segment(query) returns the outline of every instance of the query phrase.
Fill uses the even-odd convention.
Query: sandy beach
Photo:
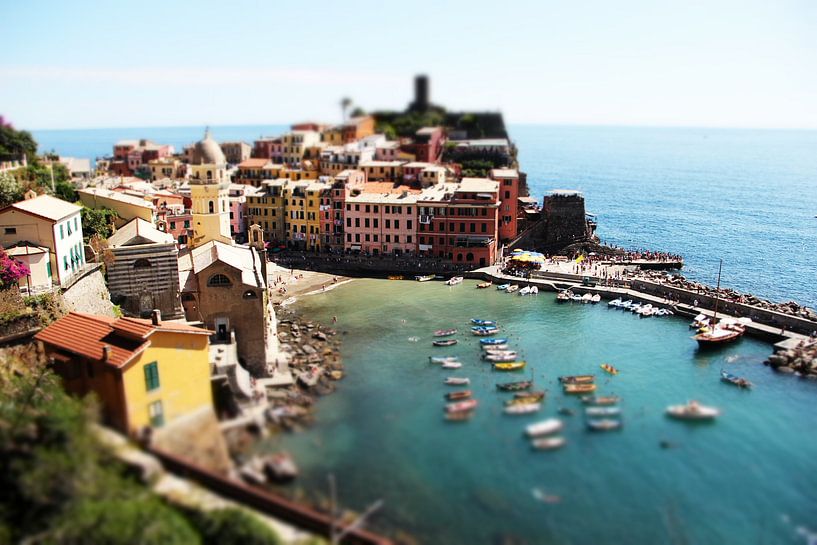
[[[267,263],[267,275],[270,297],[273,303],[287,305],[295,302],[298,298],[311,295],[317,295],[331,290],[341,285],[352,281],[352,278],[313,271],[283,268],[273,263]]]

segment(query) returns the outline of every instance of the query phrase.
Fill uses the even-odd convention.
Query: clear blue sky
[[[146,1],[116,2],[0,0],[0,112],[18,126],[30,129],[272,123],[304,120],[338,121],[340,97],[348,96],[365,108],[403,108],[411,98],[411,77],[419,71],[432,77],[432,100],[449,108],[502,110],[510,122],[525,123],[817,128],[817,0],[647,0],[402,2],[364,1]]]

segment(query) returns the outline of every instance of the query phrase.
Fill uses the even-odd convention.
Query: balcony
[[[434,217],[435,216],[429,215],[420,215],[419,218],[419,223],[422,224],[429,224],[433,221]]]
[[[489,247],[494,241],[493,237],[483,236],[466,236],[464,237],[460,236],[455,239],[454,246],[463,248],[474,247]]]

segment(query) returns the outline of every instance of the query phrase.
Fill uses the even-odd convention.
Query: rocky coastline
[[[802,339],[796,346],[789,348],[780,348],[763,363],[770,366],[776,371],[787,374],[794,374],[812,380],[817,380],[817,338],[812,338],[807,341]]]

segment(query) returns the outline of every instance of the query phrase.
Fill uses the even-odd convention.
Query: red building
[[[499,230],[499,239],[503,242],[509,241],[515,238],[518,233],[518,224],[517,220],[519,213],[519,172],[515,169],[509,169],[492,169],[490,173],[491,179],[496,180],[499,184],[500,197]]]
[[[438,163],[441,159],[443,148],[445,141],[445,136],[442,127],[425,127],[418,130],[415,135],[414,142],[410,147],[412,148],[410,152],[414,154],[417,162],[421,162]]]
[[[125,140],[117,142],[113,148],[113,159],[110,165],[110,170],[116,174],[122,176],[133,176],[139,167],[146,165],[149,161],[171,156],[174,151],[173,146],[157,144],[145,139],[139,140]]]

